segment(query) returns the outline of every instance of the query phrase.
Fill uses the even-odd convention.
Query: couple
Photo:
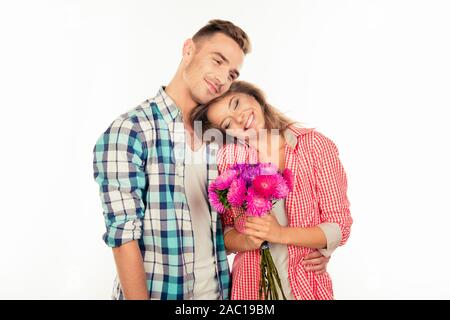
[[[252,84],[237,80],[244,57],[250,50],[250,40],[243,30],[228,21],[212,20],[184,43],[182,60],[174,77],[168,85],[159,89],[157,95],[115,120],[99,138],[94,149],[94,178],[99,185],[106,226],[105,243],[112,248],[118,274],[113,293],[113,299],[258,299],[259,267],[259,246],[264,240],[268,240],[282,280],[283,288],[289,299],[333,299],[332,284],[326,268],[331,252],[348,239],[352,222],[346,192],[346,177],[333,142],[315,130],[298,127],[266,102],[263,93]],[[244,233],[239,233],[233,225],[240,222],[231,211],[219,216],[209,203],[207,192],[209,186],[219,174],[233,164],[245,162],[272,162],[280,168],[290,168],[294,177],[294,189],[284,201],[277,204],[269,216],[246,219]],[[209,129],[227,133],[238,141],[223,145],[204,139]],[[230,251],[237,253],[230,276],[227,255]]]

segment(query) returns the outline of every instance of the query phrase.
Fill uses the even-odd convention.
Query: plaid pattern
[[[156,96],[115,120],[97,141],[94,150],[94,177],[99,186],[106,227],[106,232],[102,238],[109,247],[116,247],[133,240],[138,240],[143,259],[150,299],[192,299],[194,282],[194,238],[190,215],[184,189],[184,164],[185,132],[181,113],[162,87]],[[218,280],[221,299],[228,299],[230,282],[228,263],[224,246],[222,226],[217,217],[217,212],[210,208],[214,254],[216,262],[216,275]],[[217,176],[216,154],[219,148],[213,144],[206,144],[207,158],[208,186]],[[123,294],[119,283],[116,278],[113,295],[113,299],[124,299]]]
[[[311,129],[291,127],[287,133],[295,137],[293,144],[287,143],[285,150],[285,167],[292,171],[294,179],[294,189],[286,199],[286,210],[289,227],[312,227],[324,222],[333,222],[339,225],[342,235],[341,246],[348,240],[352,223],[349,208],[349,202],[346,195],[347,183],[345,172],[338,157],[338,150],[332,141],[318,132]],[[333,299],[332,283],[328,272],[320,275],[305,270],[301,263],[304,257],[315,249],[288,245],[289,266],[288,271],[288,276],[293,295],[297,300],[328,299]],[[235,257],[232,269],[232,282],[231,299],[258,299],[258,288],[260,277],[260,257],[259,250],[239,252]],[[256,149],[240,144],[229,144],[219,150],[217,159],[220,173],[236,163],[258,163]],[[233,220],[241,211],[228,211],[221,216],[224,226],[234,226]]]

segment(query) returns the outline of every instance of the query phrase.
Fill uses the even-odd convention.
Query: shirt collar
[[[295,149],[297,142],[297,138],[291,129],[288,128],[284,133],[284,137],[287,144],[293,149]]]
[[[305,128],[293,126],[290,126],[286,131],[285,129],[284,135],[286,142],[292,149],[295,149],[298,143],[299,137],[308,133],[314,130],[314,128]]]
[[[181,114],[180,110],[173,100],[169,97],[165,91],[165,87],[161,86],[158,91],[157,95],[154,99],[159,108],[164,119],[167,123],[174,122],[177,117]]]

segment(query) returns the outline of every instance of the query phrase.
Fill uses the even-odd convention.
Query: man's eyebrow
[[[222,54],[219,52],[213,52],[213,54],[217,55],[223,60],[227,63],[229,64],[229,60]],[[238,70],[234,69],[230,71],[235,74],[235,79],[239,77],[240,74]]]
[[[229,63],[229,61],[224,55],[219,52],[214,52],[212,53],[217,55],[223,60],[227,63]]]

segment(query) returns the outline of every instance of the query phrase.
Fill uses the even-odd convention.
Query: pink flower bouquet
[[[260,163],[256,164],[237,164],[221,174],[210,186],[208,192],[211,205],[221,214],[232,208],[242,208],[245,216],[253,216],[260,217],[269,213],[276,201],[286,198],[288,194],[293,189],[293,181],[291,172],[288,168],[281,172],[272,163]],[[269,248],[268,242],[264,241],[260,247],[261,261],[261,276],[259,288],[259,299],[278,300],[279,296],[277,286],[281,292],[283,299],[286,299],[277,270],[274,264]],[[244,230],[242,226],[238,224],[234,228],[241,232]]]

